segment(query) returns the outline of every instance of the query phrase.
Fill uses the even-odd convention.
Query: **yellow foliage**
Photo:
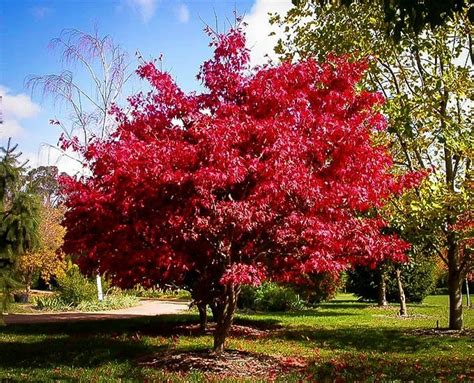
[[[60,251],[65,233],[65,229],[61,224],[64,212],[64,208],[60,207],[42,206],[40,217],[39,233],[40,247],[35,251],[27,252],[20,257],[18,261],[17,268],[23,278],[23,282],[27,285],[27,290],[29,290],[32,280],[34,274],[39,274],[47,283],[53,277],[59,277],[63,275],[66,268],[66,264],[64,254]]]

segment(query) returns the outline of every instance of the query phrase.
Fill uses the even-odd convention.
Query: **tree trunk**
[[[449,329],[454,330],[461,330],[463,327],[463,318],[462,295],[462,279],[460,273],[456,269],[452,270],[450,267],[448,277],[449,299],[450,306],[449,307]]]
[[[465,279],[466,293],[466,304],[467,308],[471,308],[472,307],[471,304],[470,294],[469,287],[469,282],[468,278]]]
[[[462,290],[462,284],[463,280],[462,275],[462,271],[460,268],[455,237],[453,232],[449,231],[447,234],[448,249],[447,247],[448,273],[448,279],[449,301],[450,306],[449,309],[449,330],[461,330],[463,327],[463,313]],[[451,224],[450,218],[449,216],[447,221]]]
[[[386,287],[385,272],[382,270],[380,270],[380,279],[378,287],[378,306],[384,307],[388,305],[386,297]]]
[[[240,289],[233,284],[231,284],[226,287],[226,289],[224,297],[224,301],[219,306],[219,310],[214,337],[214,344],[213,349],[214,353],[218,354],[222,354],[224,350],[225,341],[229,333],[230,329],[236,309],[237,305],[237,300]]]
[[[200,329],[201,331],[205,331],[207,328],[207,305],[204,303],[198,303],[197,306],[199,313],[199,317]]]
[[[32,272],[29,272],[26,277],[25,286],[25,293],[27,302],[29,301],[29,297],[31,292],[32,278]]]
[[[398,267],[396,270],[396,274],[398,286],[399,293],[400,307],[400,316],[406,316],[408,315],[406,303],[406,300],[401,277],[401,271]]]

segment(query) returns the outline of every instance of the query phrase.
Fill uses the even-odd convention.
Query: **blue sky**
[[[45,148],[42,143],[56,144],[60,133],[58,129],[48,124],[49,119],[66,116],[64,108],[37,93],[33,93],[23,85],[27,76],[57,73],[64,69],[57,51],[48,47],[50,40],[58,36],[64,28],[75,28],[91,34],[97,28],[99,35],[109,35],[130,55],[132,65],[136,65],[134,55],[137,49],[146,60],[164,55],[164,69],[168,70],[183,89],[187,91],[200,88],[195,76],[201,63],[210,55],[209,40],[202,30],[206,24],[214,26],[217,19],[221,31],[229,25],[228,20],[233,20],[234,9],[240,15],[246,15],[248,42],[254,64],[263,62],[265,53],[271,54],[276,39],[267,35],[273,30],[268,24],[268,11],[283,13],[290,7],[291,0],[185,0],[181,1],[151,0],[90,0],[86,1],[72,0],[0,0],[0,94],[3,98],[1,107],[4,122],[0,127],[0,145],[4,145],[8,137],[18,144],[32,166],[49,163],[56,164],[64,171],[72,171],[71,163],[64,159],[60,159]],[[133,84],[137,88],[141,85]]]

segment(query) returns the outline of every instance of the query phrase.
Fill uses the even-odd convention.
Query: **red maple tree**
[[[77,256],[80,265],[85,271],[107,273],[119,286],[146,285],[168,282],[189,286],[197,303],[212,304],[216,307],[217,322],[214,337],[214,352],[222,352],[235,310],[241,284],[258,284],[264,279],[304,284],[311,273],[340,271],[354,264],[374,264],[384,259],[403,260],[408,245],[396,236],[383,233],[386,224],[376,212],[393,193],[398,193],[416,178],[412,175],[395,176],[392,172],[392,160],[385,146],[372,144],[372,133],[385,129],[385,119],[376,109],[383,100],[379,94],[358,89],[357,85],[366,67],[365,63],[333,57],[323,64],[312,60],[253,68],[249,68],[249,55],[241,29],[237,27],[224,34],[211,34],[214,57],[202,65],[198,76],[207,91],[199,94],[183,92],[168,74],[160,71],[151,62],[140,66],[137,73],[151,84],[152,91],[129,97],[130,112],[114,109],[119,127],[110,139],[93,141],[85,150],[72,141],[64,141],[62,145],[82,150],[90,171],[90,176],[64,179],[67,208],[65,250]]]

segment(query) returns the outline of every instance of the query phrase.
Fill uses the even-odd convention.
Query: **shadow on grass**
[[[354,303],[354,301],[349,301],[353,303],[342,303],[341,305],[340,301],[336,301],[338,302],[333,302],[321,303],[316,305],[315,308],[324,308],[324,309],[328,308],[332,310],[340,310],[359,309],[363,309],[372,307],[375,305],[372,303]]]
[[[107,336],[92,336],[86,338],[72,335],[64,337],[52,336],[26,342],[17,341],[4,343],[0,342],[0,349],[5,352],[0,352],[0,368],[30,368],[53,369],[61,367],[86,368],[95,368],[111,362],[116,363],[127,362],[141,356],[162,351],[170,347],[166,344],[160,345],[150,345],[137,339],[129,338],[124,339]]]
[[[168,349],[173,341],[172,335],[179,335],[179,326],[196,323],[198,318],[195,314],[180,314],[178,315],[169,315],[110,320],[84,321],[65,323],[17,324],[0,327],[0,368],[28,368],[53,369],[61,367],[84,368],[92,368],[99,367],[108,363],[127,363],[145,355],[157,353]],[[163,344],[154,345],[142,340],[142,335],[152,335],[168,337]]]
[[[139,317],[122,319],[84,320],[72,322],[50,323],[11,324],[4,327],[0,327],[0,341],[2,334],[17,335],[79,335],[83,336],[99,334],[103,335],[110,334],[116,335],[126,333],[141,332],[139,333],[154,335],[176,335],[176,327],[197,322],[199,317],[195,314],[189,314],[175,314],[163,315],[152,317]]]
[[[75,368],[86,368],[99,366],[113,361],[126,362],[141,356],[161,352],[168,348],[172,343],[173,336],[202,336],[197,327],[198,315],[190,313],[108,320],[84,321],[63,323],[21,324],[0,327],[0,367],[14,368],[19,367],[54,368],[58,366],[69,366]],[[463,338],[424,337],[405,334],[403,330],[386,327],[377,329],[357,326],[356,318],[352,327],[326,328],[311,326],[284,327],[284,317],[338,317],[347,316],[349,321],[357,313],[332,310],[306,310],[301,312],[289,313],[264,313],[247,316],[237,316],[235,324],[269,330],[268,337],[276,339],[296,341],[313,344],[315,348],[322,348],[336,350],[353,350],[361,352],[392,352],[410,353],[437,347],[447,343],[456,347],[457,342],[465,342]],[[142,339],[142,335],[165,337],[164,344],[154,345]],[[332,304],[325,304],[332,308]]]
[[[308,327],[295,327],[297,328],[285,329],[274,334],[274,338],[290,340],[300,340],[314,342],[314,346],[340,350],[349,349],[355,350],[361,352],[368,352],[391,353],[395,352],[408,353],[416,352],[424,350],[428,351],[446,344],[450,344],[456,347],[456,344],[464,342],[468,337],[447,338],[439,337],[423,337],[406,334],[401,330],[386,327],[377,329],[364,327],[352,327],[332,329],[328,328]]]
[[[356,316],[360,314],[352,312],[345,312],[329,310],[320,311],[316,308],[312,309],[290,312],[253,312],[239,311],[238,314],[249,315],[255,316],[257,318],[263,318],[268,317],[272,318],[277,317],[282,318],[305,317],[335,317],[352,316]],[[333,308],[338,308],[337,306]]]

